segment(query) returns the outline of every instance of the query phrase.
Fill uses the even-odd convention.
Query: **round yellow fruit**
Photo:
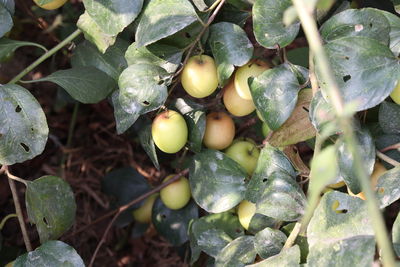
[[[11,261],[13,262],[10,262],[3,267],[13,267],[14,266],[14,262],[16,261]]]
[[[159,194],[157,193],[151,195],[146,199],[141,207],[133,211],[132,213],[135,220],[141,223],[149,223],[151,222],[152,210],[153,205],[155,201]]]
[[[248,230],[251,220],[254,215],[256,211],[256,205],[253,203],[246,200],[244,200],[239,204],[237,213],[238,215],[239,221],[243,227],[247,230]]]
[[[193,97],[200,98],[206,97],[210,95],[217,89],[218,85],[217,69],[213,58],[209,56],[205,55],[198,55],[190,58],[184,68],[182,72],[181,78],[181,82],[184,89],[187,93]]]
[[[221,150],[227,148],[232,142],[234,138],[235,134],[235,126],[233,121],[231,117],[227,113],[223,112],[213,112],[208,114],[206,118],[206,127],[203,142],[206,147],[212,149]]]
[[[257,165],[258,159],[260,152],[256,145],[254,141],[246,141],[242,140],[240,141],[234,141],[232,144],[225,152],[230,158],[234,160],[245,169],[248,175],[252,175]]]
[[[34,0],[35,3],[40,7],[47,10],[53,10],[58,8],[64,5],[67,1],[68,0],[55,0],[45,4],[41,5],[39,2],[39,0]]]
[[[154,120],[152,124],[152,137],[154,142],[158,148],[162,151],[166,153],[175,153],[182,149],[186,143],[188,138],[188,130],[187,125],[182,115],[175,111],[171,110],[167,110],[159,114]]]
[[[178,180],[167,186],[160,191],[160,197],[165,206],[171,209],[175,210],[183,208],[189,201],[191,197],[191,193],[188,179],[184,177],[180,177]],[[163,182],[165,182],[175,176],[173,174],[166,177]]]
[[[399,80],[396,87],[395,88],[390,95],[394,102],[400,105],[400,80]]]
[[[241,116],[245,116],[251,113],[255,110],[255,106],[252,100],[247,100],[240,97],[237,92],[235,88],[234,83],[233,81],[230,81],[226,86],[224,89],[223,101],[226,108],[232,115],[240,117]]]
[[[262,73],[270,67],[264,62],[260,60],[254,60],[256,61],[251,61],[245,65],[240,67],[236,72],[234,78],[234,82],[235,88],[239,96],[244,99],[248,100],[252,100],[252,98],[250,90],[248,83],[248,79],[251,77],[256,77]]]
[[[377,162],[376,162],[374,166],[374,168],[370,178],[371,180],[371,185],[374,191],[378,182],[379,177],[384,174],[387,170],[381,163]],[[348,193],[349,195],[353,196],[358,197],[361,199],[366,200],[366,198],[364,192],[361,192],[357,194],[352,193],[350,189],[348,188],[347,187]]]

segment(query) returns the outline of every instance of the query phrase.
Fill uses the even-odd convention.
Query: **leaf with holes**
[[[45,176],[28,183],[26,193],[26,203],[27,211],[30,221],[35,224],[40,238],[40,242],[43,243],[49,240],[57,239],[71,227],[75,220],[76,205],[74,195],[71,188],[67,182],[60,178],[55,176]]]
[[[345,182],[349,188],[354,194],[358,194],[361,190],[361,185],[358,180],[356,172],[354,169],[354,163],[352,155],[348,148],[346,141],[341,141],[338,146],[338,153],[339,175]],[[358,150],[361,156],[363,164],[363,167],[366,171],[368,178],[372,173],[375,162],[375,156],[376,150],[374,145],[374,141],[369,131],[364,128],[362,128],[355,131],[355,134],[358,140]]]
[[[395,104],[390,102],[385,101],[380,105],[379,112],[379,124],[384,132],[388,134],[400,134],[400,105]]]
[[[126,51],[125,57],[129,65],[137,64],[141,63],[148,64],[153,64],[161,67],[169,73],[175,72],[180,65],[183,53],[182,49],[177,48],[172,46],[157,43],[144,47],[137,48],[136,43],[132,43]]]
[[[286,235],[282,232],[276,229],[269,228],[265,228],[265,229],[259,232],[255,235],[254,245],[258,255],[265,259],[277,254],[279,254],[281,250],[287,239]]]
[[[18,257],[15,261],[13,265],[15,267],[25,267],[48,266],[61,266],[80,267],[84,267],[85,265],[82,259],[76,251],[70,246],[60,241],[48,241],[33,251],[24,254]]]
[[[114,44],[116,40],[116,36],[114,35],[110,35],[103,32],[103,31],[95,22],[86,11],[86,12],[81,15],[77,23],[77,27],[84,33],[85,39],[96,45],[97,48],[103,53],[105,53],[108,47]]]
[[[71,97],[78,101],[86,104],[93,103],[97,103],[106,98],[116,87],[116,82],[108,75],[102,71],[94,67],[80,66],[65,70],[59,70],[46,77],[32,81],[33,82],[38,82],[49,81],[57,84],[67,91]]]
[[[294,267],[298,267],[300,262],[300,250],[298,245],[293,245],[295,246],[283,250],[277,255],[272,256],[267,259],[251,265],[247,265],[247,267],[256,267],[277,266]]]
[[[163,69],[155,65],[145,64],[133,64],[123,71],[119,78],[120,101],[121,105],[125,111],[131,114],[143,114],[156,109],[163,105],[167,97],[167,83],[164,79],[168,78],[168,73]]]
[[[270,129],[275,130],[279,128],[290,116],[296,105],[300,88],[300,86],[296,76],[291,70],[288,64],[284,64],[271,69],[267,70],[257,77],[251,82],[249,83],[252,96],[254,103],[261,116],[268,125]]]
[[[345,37],[361,36],[375,39],[384,45],[388,45],[389,39],[390,26],[388,21],[385,16],[381,14],[379,10],[371,8],[365,8],[363,9],[349,9],[339,13],[332,17],[323,24],[320,30],[322,38],[326,42],[328,42]]]
[[[260,213],[275,219],[285,221],[295,221],[301,218],[304,214],[307,202],[306,198],[302,190],[295,180],[295,178],[288,174],[283,172],[275,172],[270,175],[265,183],[265,189],[261,194],[256,204],[256,213]]]
[[[400,257],[400,213],[398,213],[394,223],[393,222],[392,233],[393,246],[395,251],[398,257],[399,255]]]
[[[283,15],[286,9],[292,5],[292,0],[256,0],[253,6],[252,13],[253,11],[253,20],[254,34],[258,43],[267,48],[274,49],[278,45],[282,48],[286,46],[292,42],[298,34],[300,27],[300,23],[296,22],[286,27],[283,22]]]
[[[6,33],[10,31],[13,26],[13,22],[12,17],[9,10],[2,4],[4,3],[0,3],[0,23],[1,21],[0,28],[0,38],[3,37]]]
[[[400,197],[399,180],[400,182],[400,167],[396,167],[386,172],[379,177],[377,182],[376,189],[377,198],[380,204],[380,209],[384,208],[388,206],[399,199]]]
[[[106,34],[115,36],[123,30],[127,26],[133,22],[140,12],[143,4],[143,0],[134,0],[136,1],[126,0],[113,1],[105,0],[84,0],[85,10],[89,15],[102,30]]]
[[[293,177],[296,177],[296,172],[292,165],[290,161],[283,152],[276,148],[275,148],[268,144],[267,143],[261,151],[258,159],[257,166],[249,183],[247,186],[246,195],[246,199],[254,203],[258,201],[262,193],[266,188],[266,183],[269,177],[274,173],[280,173],[287,174]]]
[[[239,164],[221,152],[213,150],[204,150],[204,151],[195,155],[189,169],[189,179],[192,195],[197,204],[208,212],[216,213],[226,211],[236,206],[244,197],[246,172]]]
[[[145,7],[136,32],[135,39],[138,47],[146,46],[159,40],[175,33],[196,21],[197,17],[195,10],[189,1],[185,0],[154,0],[149,2],[147,6]]]
[[[188,230],[190,221],[198,218],[198,208],[194,201],[190,201],[186,206],[178,210],[172,210],[166,207],[163,203],[159,197],[155,202],[153,206],[152,213],[152,221],[158,233],[168,240],[173,246],[178,246],[184,243],[189,240],[188,234]]]
[[[215,263],[215,267],[234,267],[245,266],[246,264],[253,263],[257,254],[254,245],[254,236],[249,236],[241,236],[237,238],[224,247],[217,255]]]
[[[312,96],[312,89],[307,88],[300,90],[298,96],[298,100],[294,109],[292,113],[288,119],[276,130],[272,134],[269,143],[273,146],[279,147],[283,147],[301,142],[315,137],[316,133],[315,129],[311,123],[308,110]]]
[[[346,103],[353,102],[356,107],[356,111],[364,110],[375,106],[382,102],[390,94],[397,83],[400,76],[399,60],[396,58],[388,47],[373,39],[365,37],[355,36],[350,37],[345,37],[331,41],[324,46],[330,61],[335,79],[339,87],[341,93]],[[327,89],[327,84],[318,71],[320,68],[318,60],[316,65],[317,75],[323,94]],[[325,100],[327,95],[324,95]]]
[[[84,41],[77,46],[71,59],[71,63],[73,67],[84,66],[89,66],[94,67],[104,72],[117,81],[119,76],[124,69],[128,66],[124,56],[127,49],[129,45],[125,40],[121,39],[117,39],[116,43],[107,49],[106,53],[101,53],[97,48],[97,47],[88,41]]]
[[[194,263],[198,258],[202,250],[207,254],[215,258],[221,250],[230,242],[237,237],[244,235],[244,230],[239,221],[237,216],[230,212],[222,212],[224,213],[212,214],[194,220],[190,227],[189,234],[190,240],[190,244],[192,251],[192,256],[191,263]]]
[[[188,126],[189,132],[188,143],[190,148],[195,152],[200,152],[202,148],[202,144],[203,138],[205,132],[206,124],[206,115],[203,106],[196,103],[188,99],[177,98],[174,105],[182,115],[183,115]]]
[[[20,163],[33,158],[42,153],[47,142],[49,132],[45,115],[40,105],[28,90],[20,86],[19,85],[0,85],[0,164],[5,165],[12,165],[16,163]]]
[[[245,31],[242,28],[235,24],[227,22],[220,22],[212,25],[210,28],[210,35],[208,41],[212,51],[217,67],[218,75],[218,79],[220,86],[225,85],[234,70],[235,66],[243,66],[252,58],[253,52],[253,46],[251,42],[248,38]]]

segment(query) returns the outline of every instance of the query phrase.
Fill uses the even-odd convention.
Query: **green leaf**
[[[261,195],[266,189],[266,182],[270,176],[274,173],[281,173],[284,175],[288,174],[293,177],[296,177],[296,172],[291,163],[284,153],[278,149],[266,144],[261,151],[258,159],[257,166],[249,183],[247,186],[246,195],[246,199],[254,203],[258,201]]]
[[[315,129],[311,123],[307,109],[309,108],[312,97],[312,90],[308,88],[300,90],[295,108],[290,116],[278,129],[273,132],[269,142],[273,146],[280,147],[284,147],[289,145],[296,144],[314,137],[316,133]]]
[[[229,212],[222,212],[224,213],[212,214],[194,220],[190,227],[190,243],[192,251],[192,257],[191,263],[194,263],[198,258],[200,251],[204,251],[207,254],[215,258],[223,248],[234,239],[240,236],[244,235],[244,230],[239,221],[237,216]],[[193,251],[198,251],[197,255]]]
[[[90,16],[87,12],[84,12],[79,18],[77,25],[78,28],[83,31],[85,38],[86,39],[97,46],[97,47],[103,54],[107,49],[108,47],[113,45],[115,43],[116,39],[116,35],[110,35],[103,32],[102,28],[100,28]]]
[[[388,206],[399,199],[400,197],[399,180],[400,182],[400,167],[396,167],[386,172],[378,178],[378,182],[376,187],[377,189],[377,198],[380,204],[380,209],[384,208]]]
[[[0,3],[0,38],[4,36],[5,34],[11,30],[13,26],[13,22],[12,17],[9,11],[3,4],[4,3]]]
[[[368,109],[377,105],[383,101],[391,92],[396,85],[400,74],[399,61],[393,54],[388,47],[371,38],[354,36],[350,37],[344,37],[330,42],[324,46],[330,61],[335,79],[339,87],[341,93],[346,103],[353,102],[356,104],[356,111]],[[318,61],[316,66],[318,79],[324,96],[327,85],[318,71],[320,68]],[[375,63],[371,64],[372,60]]]
[[[393,225],[392,230],[392,237],[394,249],[398,257],[400,254],[400,213],[398,213],[398,214]]]
[[[385,101],[380,105],[379,112],[379,124],[384,132],[388,134],[400,134],[400,105],[393,103]]]
[[[375,141],[376,147],[377,150],[381,150],[395,144],[400,143],[400,135],[396,135],[392,134],[389,135],[387,134],[383,135],[381,135],[377,137],[376,137]],[[389,157],[395,160],[400,162],[400,151],[395,149],[391,149],[384,152],[383,153]],[[395,167],[390,164],[384,161],[383,160],[383,165],[388,169]]]
[[[289,61],[293,64],[302,66],[306,68],[310,67],[309,66],[309,48],[307,47],[299,47],[301,48],[296,48],[288,51],[287,53],[287,57]]]
[[[250,82],[250,88],[254,103],[257,109],[266,123],[267,123],[270,129],[275,130],[279,128],[290,116],[296,105],[298,94],[300,87],[299,83],[294,73],[290,70],[289,65],[285,64],[271,69],[267,70]]]
[[[280,222],[277,220],[273,218],[260,214],[256,214],[258,213],[254,214],[250,221],[250,223],[248,228],[248,232],[254,234],[255,234],[261,231],[267,227],[276,227]]]
[[[333,183],[337,177],[338,173],[338,169],[337,150],[334,145],[329,145],[331,146],[326,147],[320,152],[314,156],[311,162],[310,182],[309,184],[308,193],[311,199],[320,195],[320,194],[326,186]]]
[[[158,66],[164,69],[169,73],[175,72],[180,65],[183,53],[181,49],[171,46],[157,43],[144,47],[137,48],[136,43],[132,43],[126,52],[125,57],[129,65],[144,63],[145,64],[153,64]]]
[[[15,9],[15,5],[14,0],[0,0],[0,5],[2,5],[9,11],[11,15],[14,15]]]
[[[55,176],[44,176],[40,178],[28,183],[26,193],[26,204],[28,216],[31,222],[35,224],[40,238],[40,242],[43,243],[49,240],[57,239],[71,227],[75,221],[76,205],[73,191],[67,182],[60,178]]]
[[[49,81],[57,84],[67,91],[71,97],[78,101],[86,104],[93,103],[97,103],[106,98],[116,87],[115,81],[105,73],[94,67],[84,67],[80,66],[65,70],[59,70],[46,77],[32,81],[33,82],[38,82]]]
[[[332,244],[340,240],[348,239],[357,236],[373,236],[374,234],[366,206],[364,201],[356,197],[352,197],[347,194],[336,191],[332,191],[324,194],[320,201],[308,226],[307,230],[308,236],[308,240],[310,247],[310,253],[313,246],[319,246],[323,244]],[[370,256],[373,257],[373,252]]]
[[[383,15],[385,16],[389,23],[390,27],[389,38],[390,36],[390,42],[389,46],[393,53],[398,56],[400,52],[400,18],[397,16],[391,13],[387,12],[383,10],[376,10],[378,11]],[[400,8],[400,3],[399,6]]]
[[[375,240],[373,236],[355,236],[343,240],[333,241],[333,243],[321,244],[316,245],[310,248],[309,254],[307,260],[307,264],[310,266],[324,266],[331,267],[354,266],[371,266],[373,265],[375,250]]]
[[[284,172],[275,172],[270,175],[265,183],[265,188],[256,204],[256,212],[282,221],[295,221],[301,218],[305,211],[306,204],[306,198],[302,190],[295,180],[295,178]]]
[[[125,0],[114,1],[106,0],[84,0],[85,10],[103,32],[107,34],[115,36],[123,30],[127,26],[133,22],[140,12],[143,4],[143,0],[135,0],[137,1]]]
[[[148,119],[142,119],[145,121],[143,126],[140,129],[138,133],[139,137],[140,143],[147,154],[153,163],[155,167],[159,170],[160,168],[157,155],[156,147],[153,140],[152,135],[151,129],[152,127],[151,121]]]
[[[18,257],[15,261],[13,265],[15,267],[27,267],[48,266],[83,267],[85,266],[84,262],[75,250],[75,249],[63,242],[59,241],[48,241],[40,246],[35,250],[24,254]]]
[[[190,148],[195,152],[200,152],[202,147],[202,142],[206,126],[206,115],[204,109],[204,107],[188,99],[177,98],[174,105],[182,115],[183,115],[188,126],[189,132],[188,143]]]
[[[283,250],[277,255],[270,257],[269,258],[255,264],[245,266],[248,267],[279,267],[283,266],[288,267],[296,267],[300,266],[300,250],[298,245]]]
[[[110,172],[103,178],[102,183],[102,191],[106,194],[114,197],[118,206],[124,205],[126,204],[147,192],[150,191],[150,187],[146,179],[135,170],[129,167],[117,169]],[[130,210],[136,209],[140,207],[143,203],[139,203],[132,206]]]
[[[328,42],[345,37],[361,37],[359,36],[375,39],[386,46],[389,42],[389,38],[390,26],[388,20],[378,10],[370,8],[365,8],[363,9],[349,9],[339,13],[332,17],[323,24],[320,30],[322,38],[326,42]]]
[[[74,51],[74,53],[71,59],[71,63],[73,67],[83,66],[94,67],[104,72],[117,81],[119,76],[124,69],[128,66],[124,56],[125,52],[128,47],[128,43],[122,39],[118,39],[116,43],[113,46],[109,47],[105,53],[101,53],[96,46],[87,41],[80,43]]]
[[[243,66],[252,58],[253,52],[253,46],[251,42],[248,38],[245,31],[237,25],[227,22],[220,22],[212,25],[210,28],[210,35],[208,41],[217,65],[218,76],[219,84],[222,86],[226,84],[233,72],[235,66]]]
[[[246,189],[244,180],[246,176],[245,170],[237,163],[221,152],[213,150],[204,150],[204,151],[195,155],[189,169],[190,185],[193,197],[197,204],[208,212],[217,213],[229,210],[237,205],[244,198],[244,194]]]
[[[391,0],[393,3],[395,11],[399,14],[400,14],[400,1],[398,0]]]
[[[247,264],[254,262],[256,256],[256,252],[254,246],[254,236],[242,236],[237,238],[224,247],[219,253],[216,258],[215,267],[243,267]]]
[[[205,11],[208,7],[206,3],[205,4],[204,0],[192,0],[192,1],[196,8],[200,11]]]
[[[120,103],[125,111],[131,114],[143,114],[156,109],[163,105],[167,97],[167,89],[165,80],[169,74],[163,69],[155,65],[145,64],[135,64],[130,66],[122,72],[119,79]]]
[[[114,115],[116,123],[117,134],[122,134],[132,126],[140,116],[139,114],[131,114],[126,112],[123,108],[120,103],[119,96],[120,92],[117,89],[112,95],[111,99],[114,110]]]
[[[298,34],[300,26],[299,21],[286,27],[283,22],[283,17],[284,11],[292,5],[292,0],[256,0],[253,6],[253,24],[255,37],[258,43],[267,48],[272,49],[276,48],[277,43],[282,48],[286,46],[292,42]]]
[[[30,92],[21,86],[8,84],[10,85],[0,85],[0,164],[5,165],[12,165],[16,163],[20,163],[33,158],[42,153],[47,142],[48,134],[49,131],[45,115],[39,103]]]
[[[349,188],[354,194],[358,194],[361,190],[361,185],[358,180],[356,172],[354,169],[353,158],[351,153],[348,149],[347,143],[344,141],[340,141],[338,148],[338,153],[339,175],[345,182]],[[364,129],[359,129],[355,132],[358,142],[358,150],[361,154],[364,170],[365,168],[368,178],[372,173],[375,162],[376,151],[375,150],[374,141],[371,135],[368,130],[363,128]]]
[[[188,0],[152,0],[145,8],[137,29],[135,37],[137,47],[147,46],[148,45],[173,34],[184,28],[197,20],[196,12]]]
[[[186,206],[178,210],[172,210],[166,207],[163,203],[159,197],[155,202],[153,206],[152,213],[152,221],[158,233],[169,241],[173,246],[178,246],[184,243],[189,240],[188,234],[189,222],[194,219],[198,218],[198,207],[193,201],[189,202]]]
[[[287,238],[285,234],[282,232],[278,230],[270,228],[265,228],[265,229],[259,232],[255,235],[255,238],[254,243],[255,249],[258,255],[265,259],[277,254],[279,254],[285,243]]]
[[[16,50],[21,47],[26,46],[34,46],[39,48],[45,51],[47,51],[46,48],[38,44],[32,42],[28,42],[13,40],[8,39],[4,37],[0,39],[0,60],[6,57],[10,54],[11,54]]]
[[[244,27],[247,20],[251,15],[251,12],[247,10],[241,8],[239,9],[232,5],[228,3],[231,1],[227,1],[222,8],[219,13],[216,19],[216,21],[221,21],[233,23],[238,25],[243,28]]]

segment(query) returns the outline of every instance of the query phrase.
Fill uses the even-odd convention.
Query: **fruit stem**
[[[75,31],[65,39],[53,48],[44,54],[35,61],[16,76],[9,82],[9,84],[13,84],[19,82],[21,78],[22,78],[31,71],[37,66],[50,57],[63,47],[68,44],[83,32],[79,29],[78,29]]]
[[[16,186],[14,180],[16,178],[18,178],[10,173],[7,165],[3,165],[0,171],[0,173],[4,173],[3,172],[7,175],[9,184],[12,194],[16,212],[21,229],[22,234],[25,245],[28,252],[32,251],[32,247],[26,227],[22,210],[18,196],[18,194]],[[23,180],[23,182],[26,186],[27,182],[19,177],[18,181]]]
[[[362,191],[365,193],[368,210],[379,248],[382,250],[382,260],[384,265],[389,267],[396,266],[395,258],[383,217],[373,190],[371,187],[370,180],[366,172],[360,154],[359,147],[353,131],[353,123],[352,118],[346,116],[344,108],[344,102],[339,89],[334,78],[332,69],[328,58],[323,47],[322,40],[315,21],[313,17],[313,10],[310,10],[305,0],[292,0],[297,12],[310,47],[310,51],[313,51],[315,59],[318,64],[321,77],[326,81],[327,85],[326,91],[328,99],[334,110],[338,120],[340,127],[343,131],[344,138],[350,152],[354,161],[353,164],[356,176],[360,183]]]
[[[18,217],[18,215],[14,213],[13,214],[9,214],[5,217],[4,217],[0,223],[0,232],[4,227],[5,223],[10,219],[16,217]]]

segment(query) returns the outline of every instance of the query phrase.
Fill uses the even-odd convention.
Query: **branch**
[[[395,258],[383,217],[380,211],[378,203],[376,199],[368,177],[362,162],[361,156],[353,130],[352,120],[345,115],[344,108],[344,103],[338,87],[332,74],[333,72],[328,58],[323,47],[321,38],[319,34],[317,26],[312,14],[313,10],[309,10],[305,0],[292,0],[297,12],[310,47],[310,50],[314,53],[315,59],[319,66],[319,73],[327,83],[327,87],[325,91],[338,119],[339,124],[343,132],[345,140],[354,160],[354,168],[356,176],[360,183],[362,191],[365,193],[368,210],[377,241],[378,245],[382,251],[382,261],[385,266],[396,266]],[[304,230],[308,223],[302,221],[302,230]]]

